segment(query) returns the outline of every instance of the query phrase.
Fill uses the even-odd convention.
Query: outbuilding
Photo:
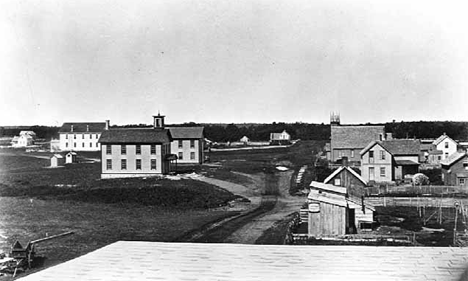
[[[58,154],[54,154],[50,159],[51,161],[51,167],[58,167],[63,165],[64,163],[64,157],[62,155]]]
[[[66,163],[68,164],[72,163],[76,163],[76,161],[77,153],[72,151],[66,154]]]

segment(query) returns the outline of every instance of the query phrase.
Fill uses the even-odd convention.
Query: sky
[[[463,1],[317,0],[292,1],[256,0],[142,1],[0,0],[0,125],[60,125],[65,122],[101,122],[108,119],[114,124],[151,124],[153,115],[160,113],[166,115],[166,123],[257,123],[290,122],[329,123],[330,112],[339,112],[342,124],[373,123],[397,121],[468,121],[468,19]]]

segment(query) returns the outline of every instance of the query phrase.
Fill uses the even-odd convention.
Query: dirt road
[[[289,194],[289,188],[292,171],[284,171],[286,172],[266,173],[252,175],[242,174],[252,179],[252,184],[245,186],[211,178],[201,177],[198,179],[218,186],[238,195],[248,198],[252,202],[249,204],[236,204],[232,208],[240,211],[239,215],[233,218],[218,222],[199,231],[188,235],[180,239],[183,241],[221,243],[223,242],[230,243],[254,244],[260,236],[276,222],[283,220],[290,214],[299,210],[305,199],[291,196]]]

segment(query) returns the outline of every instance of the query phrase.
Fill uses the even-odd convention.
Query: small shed
[[[361,229],[373,223],[373,215],[375,208],[364,201],[363,197],[352,196],[347,192],[347,188],[313,181],[310,185],[310,192],[308,198],[308,207],[309,211],[308,222],[308,232],[309,236],[318,237],[330,237],[348,234],[360,233]]]
[[[53,154],[55,155],[51,156],[50,161],[51,159],[51,167],[55,167],[62,166],[64,163],[64,157],[62,155],[58,154]]]
[[[66,162],[67,164],[71,163],[75,163],[76,161],[76,159],[77,153],[72,151],[66,154]]]

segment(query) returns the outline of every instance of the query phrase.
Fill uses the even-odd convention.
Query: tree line
[[[313,140],[330,140],[330,124],[315,124],[298,122],[294,123],[274,122],[270,124],[202,124],[191,122],[182,124],[174,124],[169,126],[204,126],[205,130],[205,137],[212,141],[220,142],[235,141],[239,141],[243,136],[247,136],[251,141],[268,141],[270,138],[270,133],[281,133],[284,129],[290,134],[292,139]],[[416,138],[421,139],[430,138],[434,139],[445,133],[452,138],[456,140],[468,140],[468,122],[432,121],[406,122],[391,122],[384,124],[386,132],[391,132],[394,138]],[[0,137],[12,137],[19,134],[21,130],[31,130],[35,132],[38,138],[45,139],[58,138],[58,132],[61,127],[49,126],[29,126],[13,127],[0,127]],[[112,126],[112,128],[117,127],[131,128],[140,127],[151,127],[151,125],[143,124],[134,124],[136,125]]]

